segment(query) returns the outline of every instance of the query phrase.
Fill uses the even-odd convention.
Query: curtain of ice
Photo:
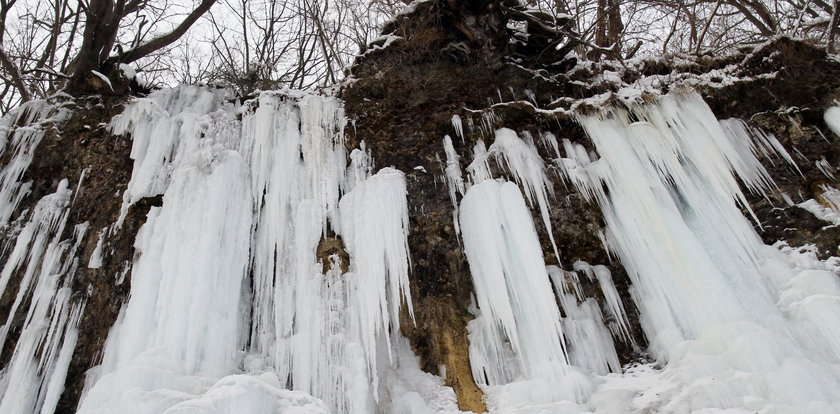
[[[460,206],[460,219],[465,251],[473,278],[480,315],[469,324],[470,342],[470,362],[477,382],[487,385],[510,385],[501,394],[504,401],[497,402],[499,406],[513,406],[518,402],[547,403],[563,400],[582,402],[588,395],[588,381],[569,368],[564,350],[560,316],[544,262],[540,245],[530,212],[518,187],[514,183],[486,180],[469,188]]]
[[[67,180],[61,180],[55,192],[44,196],[31,211],[22,211],[14,222],[9,222],[20,201],[28,194],[31,183],[22,181],[24,171],[29,167],[39,143],[48,131],[63,122],[70,113],[58,98],[30,101],[11,111],[0,120],[0,154],[7,160],[0,173],[0,225],[7,239],[3,250],[7,255],[0,271],[0,295],[10,298],[9,312],[0,329],[0,348],[11,354],[2,356],[7,361],[0,374],[0,413],[52,413],[64,388],[64,382],[77,339],[77,328],[85,303],[82,295],[74,295],[71,288],[78,263],[76,252],[86,233],[87,223],[76,225],[68,239],[61,240],[70,212],[72,191]],[[10,328],[22,319],[15,343],[10,347]]]
[[[0,276],[0,284],[4,293],[13,275],[18,274],[21,278],[8,317],[0,330],[0,344],[6,345],[9,328],[14,318],[26,309],[24,322],[10,359],[0,375],[0,413],[52,413],[64,388],[64,383],[77,338],[77,326],[84,308],[84,300],[73,297],[71,286],[78,261],[75,256],[87,229],[87,223],[77,225],[70,240],[60,240],[67,221],[71,194],[67,180],[62,180],[55,193],[47,195],[38,202],[29,220],[20,231]]]
[[[184,87],[157,93],[130,106],[114,123],[116,131],[131,134],[135,142],[131,153],[136,162],[132,180],[124,195],[124,208],[143,197],[163,193],[163,207],[151,209],[135,243],[139,256],[132,268],[130,298],[109,336],[97,377],[80,404],[79,412],[114,412],[159,413],[182,401],[187,401],[201,394],[220,378],[237,370],[246,326],[247,299],[245,294],[252,216],[248,165],[230,143],[209,132],[211,117],[208,113],[222,104],[219,92],[195,87]]]
[[[408,283],[408,216],[404,174],[388,168],[370,176],[371,164],[364,148],[354,151],[348,168],[343,136],[346,121],[339,100],[294,92],[267,92],[242,105],[229,102],[224,91],[187,86],[155,93],[132,104],[112,122],[115,132],[133,136],[134,175],[124,195],[122,219],[130,206],[141,198],[163,193],[163,206],[151,210],[134,246],[141,252],[132,269],[132,294],[108,340],[102,365],[93,372],[79,412],[199,413],[273,412],[297,405],[306,412],[371,413],[379,404],[379,373],[395,360],[401,308],[412,314]],[[337,254],[319,258],[317,250],[323,239],[348,252],[349,264]]]
[[[584,297],[577,283],[574,293],[566,290],[572,279],[576,282],[578,275],[575,271],[564,271],[555,265],[547,266],[528,205],[538,207],[555,255],[557,251],[550,226],[549,211],[553,196],[553,184],[546,173],[547,169],[530,135],[503,128],[495,132],[495,140],[488,149],[481,140],[474,147],[473,160],[467,168],[471,184],[458,209],[465,250],[476,291],[476,307],[471,310],[477,317],[468,324],[471,365],[475,381],[486,389],[489,407],[503,411],[542,404],[553,409],[567,409],[587,399],[592,385],[587,373],[603,374],[620,371],[612,337],[627,341],[627,324],[623,309],[615,309],[616,331],[611,333],[606,327],[600,307],[594,299]],[[609,315],[616,306],[617,293],[606,268],[599,266],[602,289],[608,299],[607,307]],[[510,174],[520,186],[492,180],[491,161]],[[557,154],[556,138],[546,134],[543,139],[550,150]],[[448,161],[456,158],[449,140],[444,141]],[[452,170],[454,163],[447,162],[447,177],[456,176]],[[456,199],[455,187],[450,183],[450,197]],[[559,304],[566,316],[561,318]]]
[[[263,94],[254,113],[247,113],[243,120],[244,141],[251,147],[252,180],[258,220],[254,230],[253,268],[254,277],[251,369],[276,369],[287,387],[305,391],[323,399],[335,412],[364,413],[374,411],[378,398],[378,353],[384,350],[386,360],[392,355],[390,336],[398,332],[400,307],[403,302],[411,309],[408,287],[407,211],[404,176],[401,172],[387,168],[368,178],[370,166],[364,150],[354,151],[348,168],[343,139],[344,116],[339,100],[305,95],[297,101],[281,95]],[[326,237],[341,241],[349,255],[349,263],[341,263],[339,256],[316,259],[319,242]],[[342,265],[350,269],[343,273]]]
[[[609,115],[579,118],[601,157],[597,160],[572,143],[564,142],[568,159],[558,161],[570,180],[600,203],[607,225],[607,238],[633,280],[635,298],[655,355],[669,363],[666,373],[680,385],[669,391],[660,412],[686,412],[707,409],[741,408],[759,411],[772,408],[781,412],[829,412],[838,410],[836,362],[836,336],[828,331],[826,320],[838,318],[837,277],[821,269],[811,269],[817,276],[808,276],[773,248],[764,245],[738,207],[748,208],[737,179],[756,192],[772,184],[754,153],[781,149],[773,137],[759,135],[754,145],[748,128],[741,122],[718,122],[697,93],[665,95],[658,103],[613,110]]]
[[[47,127],[52,123],[59,123],[68,117],[69,112],[64,104],[43,100],[32,100],[11,111],[0,119],[0,155],[10,154],[8,163],[0,170],[0,225],[6,225],[18,204],[29,191],[31,183],[20,181],[35,154],[35,150],[47,131]]]

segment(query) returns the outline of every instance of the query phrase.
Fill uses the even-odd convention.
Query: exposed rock
[[[322,273],[325,275],[330,268],[334,258],[337,260],[341,269],[342,273],[346,273],[349,268],[350,259],[343,242],[340,237],[334,235],[323,237],[322,238],[318,245],[316,252],[316,257],[322,265]]]

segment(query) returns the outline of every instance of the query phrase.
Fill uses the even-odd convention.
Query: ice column
[[[224,147],[231,141],[216,139],[220,134],[205,133],[208,124],[206,114],[189,112],[177,113],[186,97],[196,96],[205,101],[203,111],[210,110],[212,97],[198,92],[170,101],[166,112],[183,121],[178,129],[169,124],[179,123],[163,115],[155,123],[143,116],[130,122],[139,140],[148,139],[147,147],[169,146],[166,152],[173,162],[160,164],[161,158],[135,158],[135,173],[124,200],[129,204],[137,197],[164,191],[163,207],[151,209],[134,246],[141,253],[132,270],[130,298],[109,336],[98,378],[81,403],[79,412],[114,412],[159,413],[176,404],[194,398],[207,390],[215,381],[237,370],[246,332],[247,299],[243,290],[248,265],[252,214],[249,167],[238,152]],[[162,92],[148,99],[173,99],[169,92]],[[151,135],[147,129],[156,130],[162,128],[170,134]],[[151,103],[142,101],[135,105],[141,107]]]
[[[449,195],[453,205],[453,218],[456,234],[460,234],[460,228],[458,220],[458,201],[457,194],[465,194],[465,186],[461,171],[460,158],[453,146],[451,138],[447,135],[444,139],[443,143],[446,156],[446,165],[444,169]]]
[[[530,213],[518,187],[514,183],[486,180],[469,188],[461,204],[460,218],[465,250],[475,286],[479,316],[470,323],[470,357],[474,376],[478,382],[499,385],[512,381],[517,374],[525,378],[545,378],[558,385],[568,372],[559,313],[542,255],[542,251]],[[578,400],[584,397],[578,389],[559,385],[553,387],[548,400],[568,399]],[[508,365],[515,362],[514,369]]]

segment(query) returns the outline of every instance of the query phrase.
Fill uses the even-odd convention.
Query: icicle
[[[535,199],[539,207],[545,228],[550,240],[555,256],[559,262],[560,255],[553,234],[550,219],[550,214],[548,200],[549,196],[553,196],[553,185],[546,174],[544,163],[532,141],[520,139],[514,131],[506,128],[496,130],[494,143],[490,146],[488,153],[494,155],[501,166],[510,172],[518,184],[522,186],[529,204],[533,206]]]
[[[604,325],[603,317],[596,301],[592,298],[584,299],[577,272],[567,272],[553,265],[548,265],[546,269],[560,303],[562,309],[566,316],[562,319],[563,333],[569,345],[568,352],[569,360],[571,364],[585,369],[590,372],[603,375],[612,372],[620,372],[621,368],[610,333]],[[574,267],[589,274],[594,273],[591,266],[582,261],[574,262]],[[572,295],[568,288],[568,284],[572,284]],[[578,305],[578,299],[583,302]]]
[[[319,200],[326,213],[332,220],[336,220],[341,185],[343,181],[347,163],[344,142],[344,129],[346,122],[340,102],[335,98],[325,98],[312,95],[308,95],[298,102],[301,116],[301,151],[306,172],[306,190],[303,194],[304,198]]]
[[[657,103],[616,110],[604,117],[580,117],[580,121],[602,158],[588,163],[577,149],[566,148],[570,170],[587,177],[568,177],[586,194],[593,196],[601,206],[607,226],[607,243],[620,258],[633,282],[633,294],[641,313],[641,323],[651,341],[651,352],[668,363],[665,372],[675,385],[658,412],[689,412],[745,408],[751,411],[797,412],[807,404],[816,412],[835,412],[840,406],[835,389],[840,383],[838,376],[827,364],[836,363],[837,340],[826,326],[828,315],[840,312],[831,302],[817,299],[820,295],[836,295],[838,287],[819,276],[799,276],[777,250],[764,245],[738,207],[748,205],[735,177],[758,194],[772,184],[755,154],[773,149],[775,145],[751,144],[743,140],[767,138],[746,134],[739,123],[718,123],[698,94],[666,95]],[[815,303],[812,309],[796,304]]]
[[[255,111],[243,114],[242,127],[243,140],[250,151],[247,155],[251,170],[251,188],[255,211],[254,245],[251,250],[253,279],[253,305],[251,335],[252,350],[258,354],[268,356],[272,354],[276,340],[275,336],[278,329],[277,310],[279,304],[275,305],[275,297],[281,293],[275,290],[275,274],[287,274],[292,271],[288,248],[293,236],[294,206],[300,201],[304,178],[300,158],[300,117],[292,101],[273,94],[263,93],[258,99],[258,105]]]
[[[759,154],[770,161],[773,155],[780,155],[784,160],[795,168],[800,175],[802,174],[797,165],[775,136],[766,133],[759,129],[751,128],[743,121],[736,119],[720,120],[721,127],[734,148],[739,152],[736,157],[728,157],[731,168],[741,179],[751,179],[745,183],[751,191],[758,192],[765,188],[770,188],[774,186],[768,174],[761,165],[757,157]]]
[[[485,180],[492,178],[490,170],[487,149],[483,140],[479,139],[473,149],[473,160],[466,169],[470,175],[471,184],[477,184],[482,182]]]
[[[350,155],[350,164],[347,171],[344,185],[343,187],[345,192],[349,192],[359,183],[365,180],[372,174],[373,164],[371,157],[367,149],[364,141],[362,141],[359,148],[352,151]],[[425,171],[424,167],[419,167],[424,173]]]
[[[451,121],[453,127],[456,133],[456,136],[461,138],[462,142],[462,144],[465,143],[465,138],[463,130],[463,126],[462,121],[459,115],[456,114],[452,116]]]
[[[604,325],[603,318],[601,311],[595,299],[590,298],[578,305],[574,296],[567,294],[560,296],[564,312],[567,316],[563,318],[562,322],[564,333],[569,344],[569,358],[571,364],[583,368],[592,373],[603,375],[613,372],[621,373],[621,365],[618,359],[611,334]]]
[[[545,132],[541,134],[542,140],[547,149],[555,156],[555,160],[561,158],[560,150],[559,149],[559,145],[556,137],[553,133],[549,132]]]
[[[69,113],[66,109],[43,100],[34,100],[25,103],[0,118],[0,156],[9,150],[12,154],[6,165],[0,171],[0,225],[5,225],[22,199],[29,191],[31,183],[25,183],[19,182],[31,162],[37,147],[46,132],[46,124],[53,122],[60,122],[67,118]]]
[[[836,179],[834,174],[835,168],[824,158],[826,157],[821,157],[821,159],[815,162],[815,167],[824,175],[828,178],[832,180]]]
[[[103,254],[103,246],[104,238],[107,233],[108,229],[107,227],[102,229],[99,233],[97,243],[95,248],[90,257],[88,264],[88,268],[96,269],[101,268],[102,264]]]
[[[563,293],[574,293],[578,299],[583,300],[584,297],[577,271],[567,272],[554,265],[546,265],[546,270],[555,289]],[[571,289],[569,289],[569,284],[572,284]]]
[[[102,375],[80,404],[79,412],[159,412],[205,391],[216,380],[236,369],[240,347],[243,342],[242,289],[248,260],[252,207],[248,186],[248,167],[236,152],[210,147],[196,155],[195,164],[181,166],[174,171],[161,208],[152,208],[138,238],[141,254],[132,271],[130,300],[125,306],[124,315],[110,333],[104,356]],[[130,390],[144,390],[144,395]]]
[[[55,261],[57,252],[47,258],[45,254],[59,241],[53,238],[62,233],[67,219],[68,212],[66,208],[69,204],[71,192],[68,188],[68,183],[66,179],[60,182],[55,193],[43,197],[36,206],[29,221],[20,232],[17,238],[13,249],[6,262],[0,275],[0,293],[5,293],[11,278],[18,272],[23,271],[16,297],[11,307],[5,323],[0,329],[0,345],[4,345],[10,326],[18,309],[23,303],[30,291],[32,284],[38,281],[38,273],[42,262],[48,259]],[[44,266],[47,271],[51,266]]]
[[[550,389],[539,386],[540,401],[575,400],[579,401],[586,397],[586,392],[576,381],[567,381],[569,372],[564,351],[560,317],[543,260],[540,246],[530,213],[518,187],[512,183],[486,180],[470,188],[462,201],[460,217],[465,249],[475,286],[479,315],[470,325],[470,357],[474,378],[480,382],[498,381],[490,385],[498,385],[514,380],[510,376],[517,372],[529,379],[544,379],[553,384]],[[505,355],[511,351],[516,359],[516,370],[506,365]],[[505,351],[507,341],[510,345],[510,351]]]
[[[458,202],[456,193],[463,195],[466,191],[461,171],[460,158],[454,148],[450,137],[448,135],[444,137],[443,143],[446,156],[446,165],[444,169],[447,181],[447,186],[453,206],[453,221],[456,234],[460,236],[460,229],[458,219]]]
[[[29,221],[18,236],[15,247],[3,269],[1,282],[4,290],[7,286],[12,273],[23,272],[16,297],[2,331],[1,343],[5,344],[6,336],[19,307],[28,301],[29,307],[12,354],[0,377],[0,414],[35,413],[53,414],[62,391],[77,338],[77,328],[84,306],[83,301],[73,299],[70,287],[77,263],[75,255],[87,229],[88,223],[77,225],[71,240],[60,240],[68,216],[71,191],[67,188],[68,180],[62,180],[56,192],[46,196],[39,201]]]
[[[602,265],[595,265],[593,270],[605,299],[607,310],[617,323],[619,328],[619,332],[613,336],[621,339],[626,343],[634,343],[630,331],[630,324],[620,297],[616,289],[612,278],[611,273],[607,267]]]
[[[586,262],[582,261],[576,261],[573,265],[574,271],[584,273],[591,282],[597,281],[601,289],[605,302],[605,308],[609,315],[613,317],[617,325],[617,329],[610,329],[614,331],[613,336],[629,344],[633,344],[633,340],[630,334],[630,327],[628,319],[619,295],[614,285],[612,278],[611,273],[607,267],[603,265],[598,265],[592,266]],[[577,294],[578,299],[583,300],[582,294]]]

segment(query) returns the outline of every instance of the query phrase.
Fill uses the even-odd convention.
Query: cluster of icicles
[[[9,218],[28,189],[21,179],[48,122],[59,122],[67,111],[45,102],[27,104],[1,121],[2,150],[14,152],[0,174],[0,219],[10,235],[0,280],[0,291],[15,298],[0,335],[4,349],[12,320],[25,314],[24,326],[0,379],[0,413],[53,413],[63,389],[87,296],[109,292],[73,292],[70,287],[78,266],[100,267],[108,238],[117,233],[130,206],[145,197],[163,195],[162,207],[152,207],[135,243],[136,259],[113,277],[118,285],[130,277],[131,293],[107,339],[100,365],[88,371],[78,413],[337,413],[458,413],[454,392],[438,377],[421,371],[398,325],[412,320],[408,211],[404,173],[388,167],[376,171],[364,145],[347,155],[343,138],[345,119],[338,99],[305,94],[265,92],[252,102],[236,103],[222,90],[184,86],[137,99],[112,121],[113,133],[132,136],[134,167],[119,220],[104,229],[94,229],[99,243],[86,264],[76,253],[90,226],[80,223],[67,241],[61,239],[76,192],[66,180],[15,223]],[[766,412],[771,413],[840,413],[840,285],[834,261],[820,262],[806,249],[764,245],[739,207],[750,209],[738,183],[757,193],[773,186],[756,155],[777,156],[794,163],[776,139],[735,120],[717,121],[698,94],[674,94],[652,103],[579,119],[598,153],[547,133],[537,138],[501,128],[488,148],[478,139],[466,170],[449,137],[443,139],[444,175],[475,287],[474,318],[468,325],[470,364],[492,413]],[[569,182],[603,211],[606,227],[601,236],[606,249],[623,263],[633,282],[631,292],[655,362],[621,368],[613,341],[634,345],[623,303],[604,265],[546,263],[530,209],[536,207],[550,236],[549,210],[555,202],[553,178]],[[316,250],[325,238],[340,238],[349,256],[349,265],[337,255],[318,260]],[[583,276],[601,287],[601,301],[584,296],[579,281]],[[547,164],[538,154],[537,144],[557,156]],[[494,164],[515,182],[493,177]],[[454,128],[465,138],[459,117]],[[563,249],[550,239],[555,254]]]

